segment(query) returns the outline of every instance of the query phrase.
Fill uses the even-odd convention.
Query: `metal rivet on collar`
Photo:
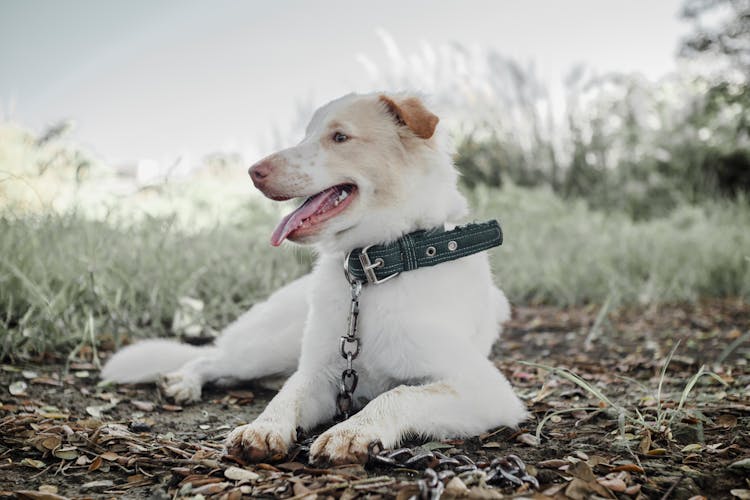
[[[433,257],[436,253],[436,248],[433,246],[428,246],[426,250],[426,255],[429,257]]]
[[[456,250],[458,247],[458,245],[456,241],[450,240],[452,241],[449,241],[447,246],[448,250],[452,252]]]

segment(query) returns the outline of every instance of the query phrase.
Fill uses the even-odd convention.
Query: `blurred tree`
[[[681,52],[683,56],[693,58],[699,55],[719,56],[741,75],[746,82],[750,73],[750,0],[686,0],[683,5],[682,16],[693,23],[695,31],[683,40]]]
[[[704,176],[712,182],[721,194],[732,196],[742,192],[750,193],[750,92],[750,0],[686,0],[683,5],[682,16],[694,25],[693,32],[682,41],[681,55],[689,59],[706,61],[710,65],[707,77],[710,87],[701,103],[689,119],[694,125],[714,133],[720,128],[724,128],[723,135],[729,140],[724,144],[707,148],[703,163]],[[734,115],[737,119],[726,120],[727,115]]]

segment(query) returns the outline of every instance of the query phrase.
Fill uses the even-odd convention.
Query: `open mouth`
[[[357,186],[353,184],[341,184],[329,188],[308,198],[295,210],[283,218],[272,234],[271,241],[272,246],[278,246],[286,239],[294,240],[316,232],[321,224],[342,212],[352,201],[357,191]]]

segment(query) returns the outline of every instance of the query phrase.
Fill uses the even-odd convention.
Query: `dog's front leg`
[[[333,387],[324,375],[301,371],[297,371],[288,380],[262,413],[252,423],[237,427],[229,434],[225,443],[228,454],[253,462],[282,459],[295,439],[297,427],[309,428],[333,417],[335,397]]]
[[[373,400],[357,414],[345,421],[336,425],[321,435],[311,446],[311,461],[322,461],[337,464],[363,462],[367,460],[368,446],[371,442],[380,441],[384,447],[389,448],[399,445],[405,435],[416,435],[437,438],[474,435],[500,425],[515,426],[527,417],[526,407],[514,393],[507,380],[490,361],[479,356],[473,364],[454,368],[457,373],[435,382],[422,385],[410,386],[402,385],[382,394]]]

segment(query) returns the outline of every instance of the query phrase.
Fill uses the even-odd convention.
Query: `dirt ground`
[[[415,441],[406,445],[451,456],[466,454],[483,468],[495,458],[516,454],[539,483],[538,490],[528,482],[490,481],[481,472],[460,476],[463,480],[448,480],[444,498],[468,497],[587,498],[750,498],[750,313],[750,304],[730,300],[706,302],[699,305],[620,310],[600,315],[598,308],[518,308],[492,355],[525,400],[533,417],[519,431],[501,428],[470,439],[428,443]],[[207,388],[202,403],[181,408],[162,398],[153,386],[101,387],[89,351],[86,358],[71,364],[68,371],[57,357],[2,364],[0,372],[0,498],[227,498],[356,498],[406,498],[418,492],[416,483],[430,458],[411,467],[394,468],[376,464],[326,468],[309,466],[298,448],[284,463],[247,465],[221,457],[221,441],[230,428],[253,419],[273,395],[274,391],[251,385],[235,389]],[[702,366],[719,377],[702,376],[689,392],[685,387]],[[676,342],[680,342],[662,379],[661,370]],[[582,379],[575,384],[566,368]]]

